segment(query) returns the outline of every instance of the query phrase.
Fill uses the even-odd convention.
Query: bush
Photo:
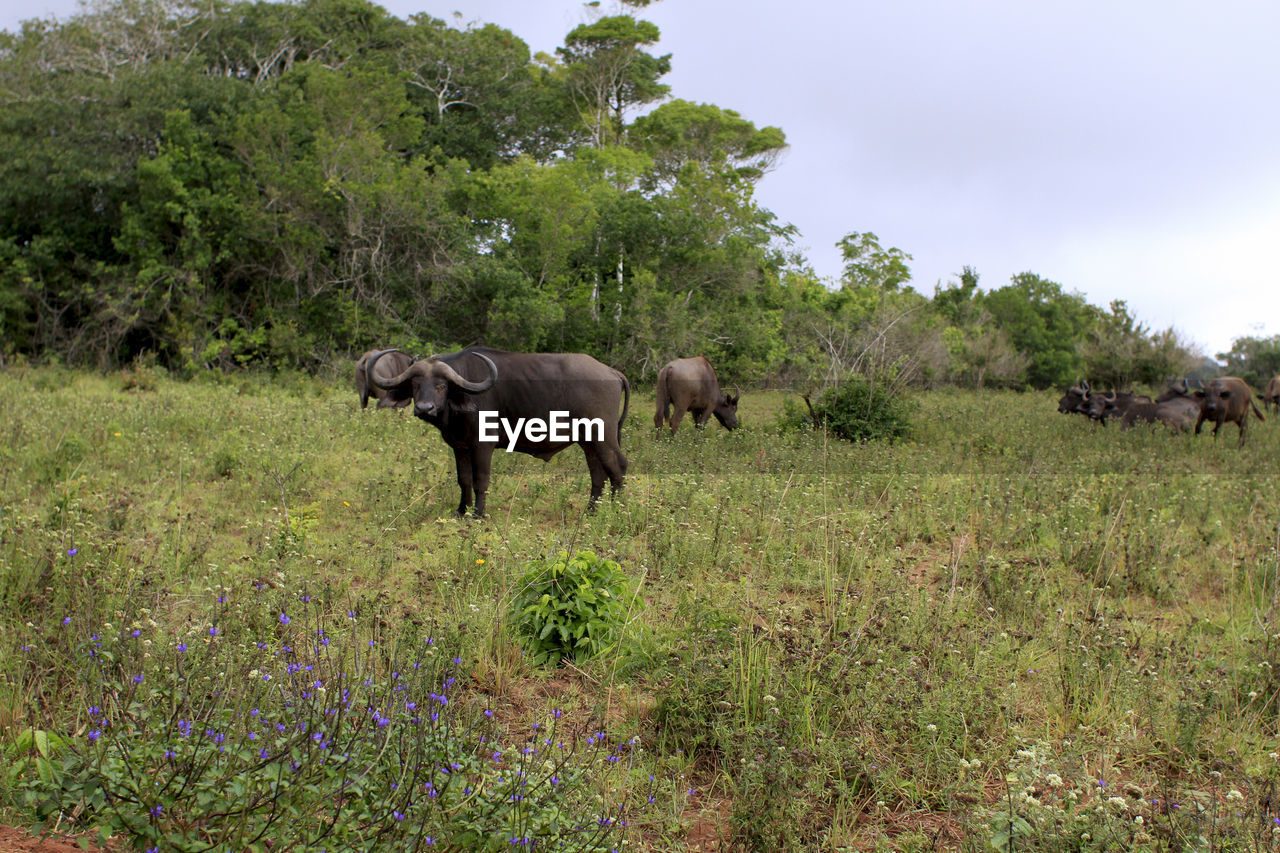
[[[510,606],[509,616],[515,626],[515,632],[524,638],[536,664],[558,664],[561,659],[583,659],[595,656],[615,645],[620,638],[632,600],[629,580],[617,562],[602,558],[589,551],[578,551],[571,559],[566,551],[556,557],[531,563],[519,582],[519,588]]]
[[[810,426],[816,429],[824,428],[842,439],[857,442],[885,439],[891,442],[910,433],[910,402],[893,392],[893,387],[886,383],[873,383],[859,377],[826,389],[815,402],[806,398],[808,411],[802,410],[798,404],[788,401],[778,422],[784,428]]]

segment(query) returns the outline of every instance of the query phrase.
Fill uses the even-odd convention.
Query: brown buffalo
[[[621,429],[629,403],[629,385],[624,375],[585,354],[531,354],[504,352],[481,346],[417,361],[396,376],[383,380],[376,366],[381,353],[369,362],[370,382],[414,401],[414,415],[435,426],[453,451],[461,495],[456,514],[464,516],[474,497],[475,515],[484,516],[493,453],[498,446],[547,460],[572,444],[579,444],[584,451],[591,480],[591,506],[601,496],[606,475],[614,492],[621,488],[628,463],[620,448]]]
[[[738,427],[737,408],[740,395],[731,395],[721,390],[714,368],[705,356],[672,360],[659,371],[657,385],[657,408],[654,418],[655,428],[661,431],[664,421],[669,420],[671,433],[675,434],[686,411],[693,414],[695,427],[702,428],[712,414],[728,431]]]
[[[1114,391],[1103,394],[1091,394],[1087,406],[1087,413],[1091,419],[1095,420],[1105,426],[1108,417],[1123,417],[1132,407],[1153,402],[1150,397],[1125,392],[1119,393]]]
[[[1058,405],[1058,412],[1065,414],[1075,413],[1087,415],[1090,395],[1090,387],[1087,381],[1082,381],[1068,389],[1060,399]]]
[[[1199,413],[1199,404],[1194,400],[1183,396],[1162,401],[1158,398],[1155,402],[1132,405],[1122,417],[1121,429],[1126,430],[1139,423],[1161,423],[1177,432],[1181,432],[1191,429]]]
[[[398,350],[370,350],[362,355],[355,365],[355,382],[360,398],[362,408],[366,408],[370,395],[377,400],[377,408],[404,407],[411,401],[411,397],[400,395],[406,391],[398,388],[385,389],[370,382],[368,370],[370,361],[377,358],[377,369],[379,378],[385,382],[406,370],[416,359]]]
[[[1235,377],[1220,377],[1211,381],[1207,387],[1194,393],[1200,404],[1199,414],[1195,426],[1195,433],[1199,434],[1203,423],[1207,420],[1215,423],[1213,432],[1215,439],[1223,423],[1235,421],[1239,430],[1238,448],[1244,446],[1250,407],[1261,422],[1266,420],[1254,402],[1252,391],[1244,381]]]
[[[1280,374],[1271,378],[1262,397],[1265,407],[1273,411],[1280,408]]]

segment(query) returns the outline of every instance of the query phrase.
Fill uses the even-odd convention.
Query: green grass
[[[497,452],[487,520],[456,521],[452,457],[435,431],[403,412],[360,410],[354,390],[312,380],[148,381],[53,369],[0,372],[0,670],[0,722],[10,774],[2,792],[11,821],[30,821],[19,792],[36,765],[21,732],[37,730],[83,740],[92,681],[53,640],[66,618],[82,633],[144,619],[175,635],[203,617],[217,593],[248,600],[259,590],[323,590],[334,611],[354,600],[389,625],[429,628],[466,662],[457,702],[530,720],[553,705],[642,740],[641,770],[657,777],[662,794],[632,826],[633,849],[683,849],[690,839],[719,836],[745,849],[1016,849],[1272,849],[1280,726],[1280,478],[1280,428],[1256,424],[1242,452],[1230,440],[1095,428],[1082,418],[1057,415],[1053,394],[935,392],[918,396],[912,435],[894,444],[856,444],[773,428],[784,394],[746,393],[739,408],[743,428],[654,437],[651,398],[635,394],[622,446],[631,460],[625,493],[587,516],[587,466],[575,448],[548,462]],[[503,617],[527,562],[580,548],[617,561],[643,596],[616,651],[560,670],[534,668]]]

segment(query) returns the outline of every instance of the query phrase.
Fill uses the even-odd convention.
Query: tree
[[[888,291],[897,291],[910,281],[911,275],[908,263],[913,257],[897,248],[882,249],[877,235],[871,232],[850,232],[835,244],[841,251],[845,264],[841,280],[845,288],[860,289],[865,288]]]
[[[786,145],[785,136],[778,127],[759,128],[733,111],[706,104],[696,104],[678,99],[662,105],[636,120],[627,130],[628,145],[647,154],[653,159],[653,174],[662,184],[671,185],[687,166],[693,165],[706,172],[732,170],[740,178],[754,181],[773,168]]]
[[[1089,305],[1081,294],[1064,292],[1061,285],[1030,272],[1014,274],[1010,284],[987,294],[982,302],[1016,348],[1029,358],[1025,381],[1034,388],[1043,388],[1068,384],[1084,370],[1085,362],[1078,349],[1095,320],[1097,310]]]
[[[1225,373],[1241,378],[1255,387],[1265,387],[1270,378],[1280,374],[1280,334],[1269,337],[1261,337],[1245,336],[1233,339],[1231,351],[1217,354],[1217,358],[1225,363]]]
[[[588,129],[592,145],[598,149],[619,139],[627,110],[662,99],[670,88],[657,80],[670,71],[670,55],[655,57],[641,49],[658,42],[660,29],[650,22],[636,19],[628,15],[602,17],[596,22],[575,27],[566,37],[564,46],[556,50],[565,65],[574,101]]]

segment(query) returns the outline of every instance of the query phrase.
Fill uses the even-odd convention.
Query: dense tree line
[[[670,357],[705,352],[731,381],[779,380],[814,383],[852,370],[917,385],[1047,386],[1085,375],[1117,385],[1158,380],[1187,366],[1188,349],[1172,332],[1150,333],[1118,302],[1104,310],[1028,271],[988,293],[970,268],[928,297],[910,288],[910,256],[866,232],[850,232],[840,243],[846,263],[840,282],[823,282],[790,246],[794,230],[755,202],[754,187],[787,147],[782,129],[758,126],[730,109],[678,99],[663,82],[671,57],[657,54],[658,28],[626,11],[573,28],[554,56],[533,54],[518,36],[494,24],[458,28],[421,13],[403,21],[366,0],[306,0],[298,3],[161,0],[107,0],[64,22],[30,21],[0,43],[0,356],[50,357],[109,368],[146,353],[176,370],[258,364],[308,369],[380,344],[427,352],[479,342],[517,350],[586,351],[645,382]]]

